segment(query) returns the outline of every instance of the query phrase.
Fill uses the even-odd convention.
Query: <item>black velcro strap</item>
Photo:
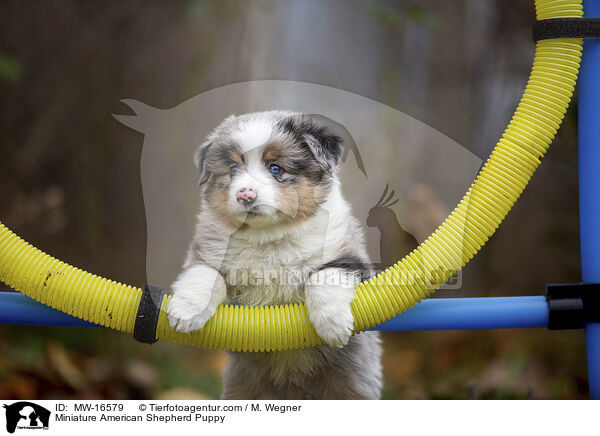
[[[533,38],[535,42],[546,39],[565,38],[600,38],[600,18],[585,18],[556,18],[539,20],[534,23],[533,30]]]
[[[156,330],[163,297],[165,293],[164,289],[154,286],[145,284],[139,305],[133,332],[133,337],[138,341],[149,344],[153,344],[157,341],[156,336]]]

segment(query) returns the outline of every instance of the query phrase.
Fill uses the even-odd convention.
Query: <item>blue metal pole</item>
[[[42,325],[45,326],[70,326],[93,327],[98,327],[97,325],[87,322],[46,306],[22,294],[6,292],[0,292],[0,324]]]
[[[544,296],[531,297],[466,298],[427,299],[410,310],[377,327],[376,330],[388,331],[393,330],[407,331],[418,330],[441,330],[548,327],[548,306]],[[0,292],[0,324],[52,325],[61,326],[84,326],[91,327],[96,325],[78,319],[43,305],[21,294],[16,293]]]
[[[531,297],[462,298],[426,299],[413,308],[378,326],[375,330],[390,331],[443,330],[521,328],[540,327],[548,327],[549,308],[545,297],[539,296]]]
[[[578,99],[579,137],[579,196],[582,281],[589,283],[600,283],[600,41],[591,39],[585,40],[580,74]],[[600,399],[600,323],[587,323],[585,329],[590,396],[593,399]],[[600,0],[584,0],[584,13],[587,18],[600,17]]]

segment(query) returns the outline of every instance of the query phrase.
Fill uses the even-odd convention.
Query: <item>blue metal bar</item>
[[[540,296],[526,297],[467,298],[426,299],[408,311],[378,326],[375,330],[390,331],[440,330],[481,329],[548,327],[548,305],[544,296]]]
[[[482,329],[548,327],[548,306],[544,296],[530,297],[466,298],[427,299],[410,310],[377,327],[376,330],[389,331],[432,330]],[[52,325],[57,326],[82,326],[93,327],[97,325],[86,322],[43,305],[21,294],[16,293],[0,292],[0,324]]]
[[[42,325],[45,326],[70,326],[93,327],[98,327],[97,325],[87,322],[46,306],[22,294],[6,292],[0,292],[0,324]]]
[[[579,83],[578,103],[579,133],[579,191],[580,225],[582,281],[590,283],[600,283],[600,41],[589,39],[584,41],[584,48]],[[590,395],[591,399],[600,399],[600,323],[587,323],[585,329]],[[600,0],[584,0],[584,12],[586,17],[600,17]]]

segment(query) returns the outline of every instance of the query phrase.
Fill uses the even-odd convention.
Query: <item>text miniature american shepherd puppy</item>
[[[170,325],[181,333],[201,329],[220,304],[259,305],[276,305],[302,302],[306,304],[311,322],[326,345],[301,350],[272,352],[232,352],[223,371],[223,399],[379,399],[382,385],[380,340],[377,332],[367,332],[351,336],[353,321],[350,304],[357,284],[372,273],[361,227],[343,197],[336,171],[343,147],[341,138],[315,117],[291,112],[271,111],[227,117],[195,152],[195,162],[198,168],[201,197],[196,229],[182,272],[172,286],[173,296],[167,308]]]

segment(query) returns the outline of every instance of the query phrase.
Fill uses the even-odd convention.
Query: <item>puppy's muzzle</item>
[[[257,193],[254,190],[246,188],[242,188],[237,194],[237,199],[239,203],[247,207],[253,204],[257,197]]]

